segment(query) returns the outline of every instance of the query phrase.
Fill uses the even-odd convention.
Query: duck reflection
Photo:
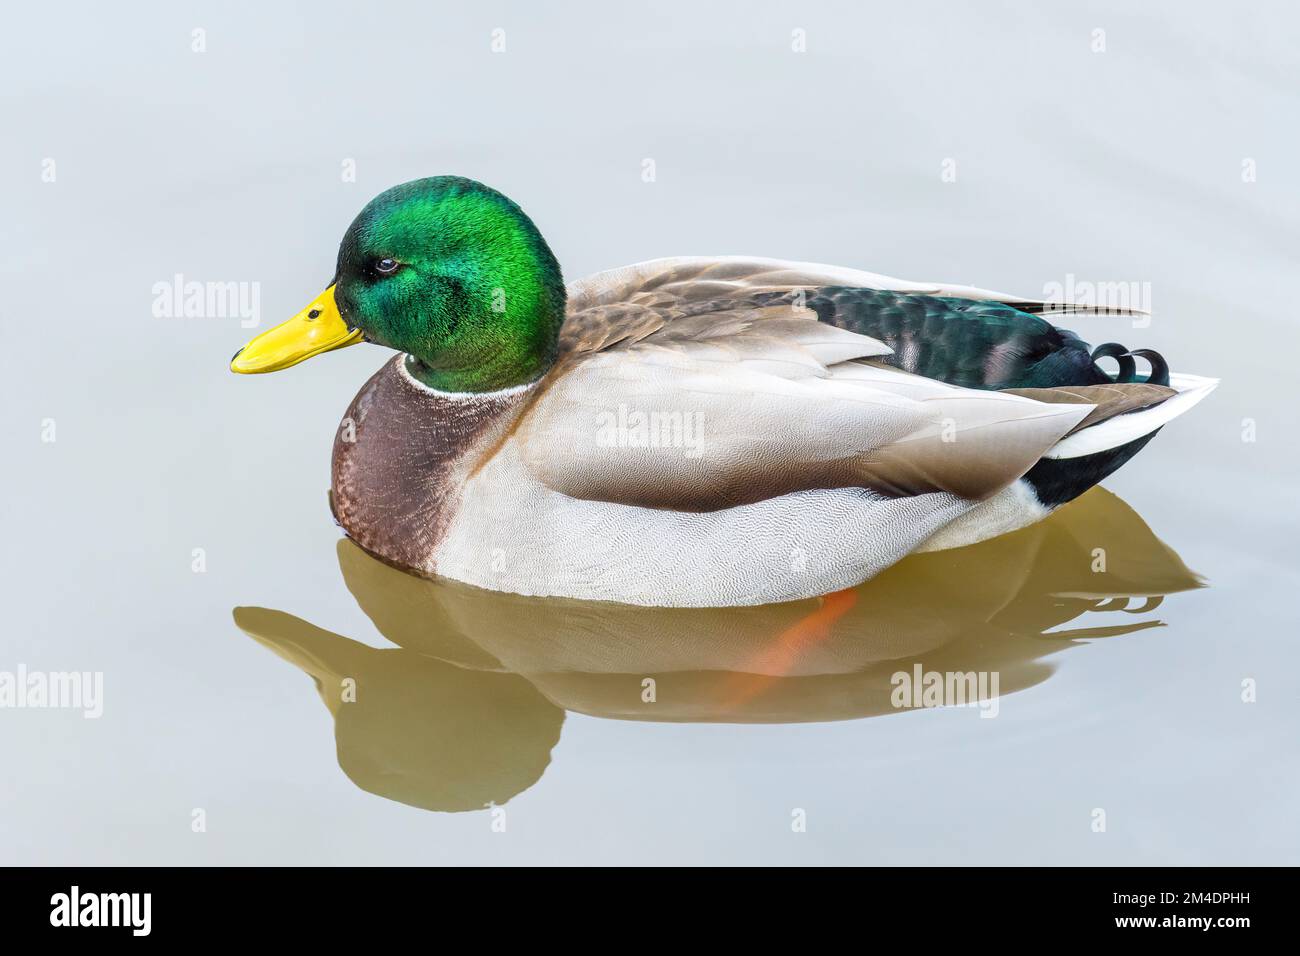
[[[994,696],[1040,684],[1056,669],[1043,658],[1080,642],[1162,626],[1153,613],[1165,596],[1199,587],[1201,582],[1128,506],[1106,490],[1095,488],[1037,525],[968,548],[913,555],[859,587],[814,600],[755,608],[661,609],[524,597],[407,575],[372,558],[346,538],[339,541],[338,556],[346,587],[393,648],[376,649],[275,610],[237,607],[233,614],[240,629],[310,675],[334,718],[339,766],[362,789],[415,807],[455,812],[502,804],[541,778],[567,712],[644,721],[787,722],[846,720],[899,712],[898,673],[978,673],[995,675]],[[920,690],[906,705],[922,705]]]

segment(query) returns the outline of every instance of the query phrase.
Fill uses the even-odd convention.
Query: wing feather
[[[1112,383],[1096,385],[1046,388],[1007,389],[1006,392],[1048,403],[1092,403],[1095,407],[1071,432],[1076,432],[1120,415],[1158,405],[1179,393],[1173,388],[1148,383]]]
[[[729,336],[652,335],[618,348],[573,356],[535,403],[516,433],[526,465],[543,484],[570,497],[686,511],[711,511],[816,488],[864,487],[893,496],[945,490],[973,500],[988,497],[1018,478],[1092,409],[1092,405],[1049,404],[1006,393],[959,388],[884,367],[859,364],[858,359],[880,354],[879,342],[841,330],[835,336],[814,319],[783,319],[738,325]]]
[[[965,294],[999,302],[1013,297],[964,287],[905,282],[870,273],[813,264],[734,258],[656,260],[606,272],[570,285],[560,364],[517,431],[522,460],[543,484],[570,497],[684,511],[712,511],[806,490],[862,487],[894,497],[943,491],[978,500],[988,498],[1018,478],[1092,410],[1094,403],[1053,394],[1050,401],[993,390],[958,387],[900,370],[890,348],[876,339],[818,320],[805,295],[832,285],[931,295]]]

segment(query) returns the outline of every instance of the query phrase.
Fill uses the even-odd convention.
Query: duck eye
[[[399,263],[394,259],[386,257],[376,260],[373,264],[375,271],[381,274],[387,275],[391,274],[397,270]]]

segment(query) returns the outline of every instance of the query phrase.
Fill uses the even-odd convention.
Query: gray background
[[[96,4],[29,4],[9,9],[0,42],[4,428],[4,608],[0,668],[103,670],[106,713],[96,722],[67,711],[0,711],[0,863],[717,861],[1197,863],[1297,862],[1297,702],[1294,268],[1300,233],[1294,4],[964,4],[652,3],[617,10],[611,4],[140,4],[129,12]],[[1165,602],[1162,629],[1071,649],[1050,681],[1005,699],[997,721],[952,709],[846,723],[749,727],[641,724],[570,715],[545,777],[510,804],[510,832],[491,834],[486,815],[426,813],[361,792],[338,771],[328,717],[306,678],[233,628],[233,605],[265,604],[376,645],[381,640],[340,583],[324,496],[337,417],[383,355],[367,346],[256,380],[230,375],[227,359],[251,334],[234,318],[154,318],[152,285],[173,277],[260,282],[263,327],[297,311],[329,278],[341,232],[375,192],[435,172],[466,174],[500,188],[531,212],[570,276],[661,255],[743,253],[828,262],[1033,295],[1066,278],[1150,281],[1155,319],[1141,337],[1183,370],[1223,377],[1221,389],[1109,482],[1211,587]],[[809,833],[790,834],[789,807],[808,808]],[[1089,831],[1093,806],[1108,808],[1109,833]],[[1244,677],[1260,681],[1257,705],[1238,701]],[[1113,335],[1100,319],[1077,329],[1095,342]],[[207,809],[208,832],[190,832],[190,808]],[[207,549],[208,573],[191,573],[192,548]],[[790,51],[793,28],[807,30],[807,53]],[[57,442],[40,442],[44,418],[57,420]],[[495,27],[506,29],[507,52],[489,51]],[[356,159],[357,183],[341,182],[343,159]],[[1242,182],[1242,159],[1257,161],[1258,182]],[[644,157],[656,160],[657,183],[641,182]],[[193,28],[206,29],[206,53],[191,52]],[[957,182],[941,181],[944,158],[957,160]],[[1257,422],[1258,441],[1241,441],[1243,418]],[[41,182],[44,158],[56,160],[57,181]],[[1106,52],[1092,53],[1093,29],[1105,29]]]

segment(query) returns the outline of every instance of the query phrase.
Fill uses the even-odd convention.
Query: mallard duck
[[[332,284],[299,314],[253,339],[231,359],[232,371],[255,374],[287,368],[315,355],[367,340],[398,351],[354,397],[334,442],[331,503],[337,522],[362,548],[403,569],[512,593],[659,606],[733,606],[785,602],[833,592],[866,580],[911,552],[961,546],[1023,527],[1083,492],[1131,458],[1162,426],[1203,398],[1217,382],[1169,372],[1163,357],[1107,343],[1095,350],[1043,317],[1074,308],[962,286],[909,282],[847,268],[745,257],[682,257],[641,262],[565,285],[558,262],[532,220],[510,198],[469,178],[432,177],[393,187],[373,199],[345,231]],[[1147,359],[1152,371],[1138,377],[1134,355]],[[1097,364],[1105,356],[1117,360],[1114,377]]]

